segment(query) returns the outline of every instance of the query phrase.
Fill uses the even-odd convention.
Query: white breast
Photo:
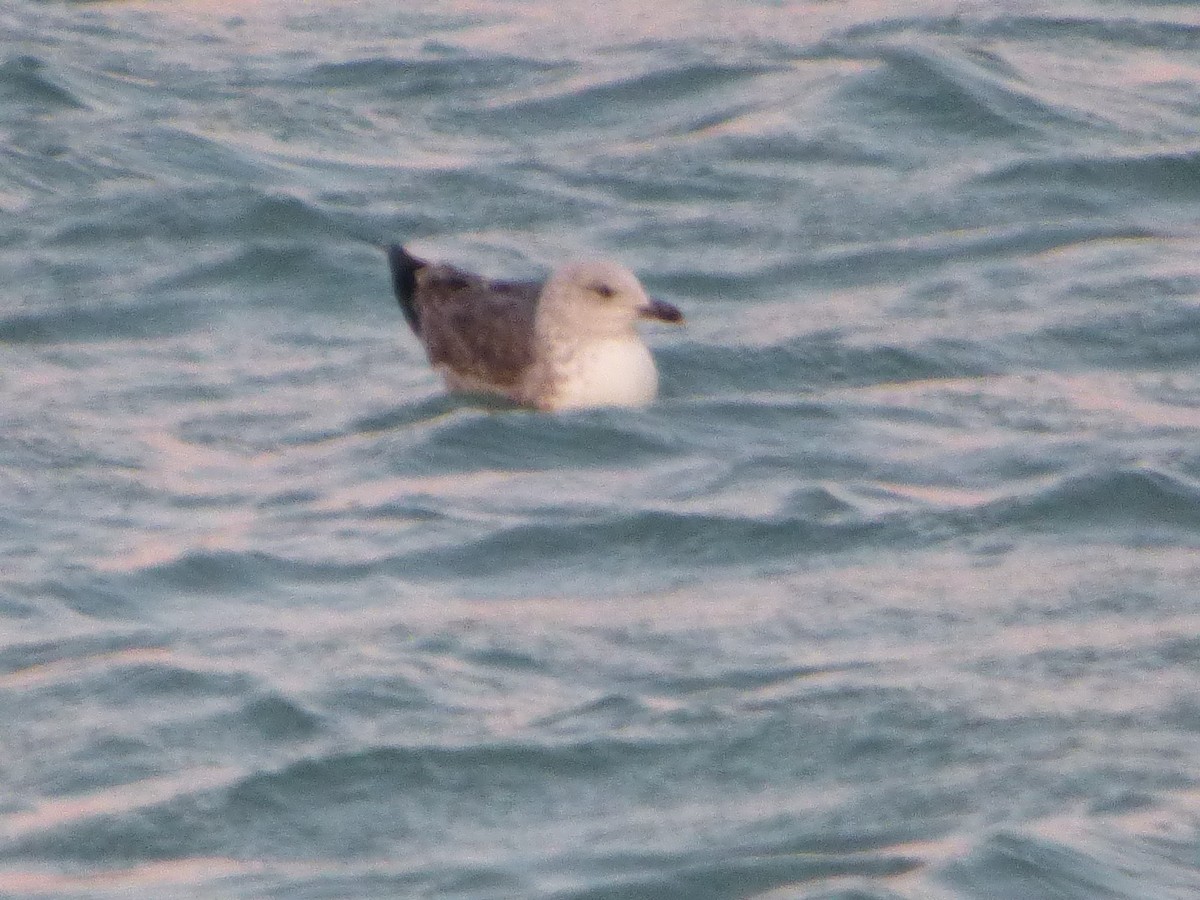
[[[635,406],[647,404],[657,396],[658,376],[653,359],[646,345],[636,336],[590,341],[577,349],[558,368],[551,406],[556,409],[572,409],[602,406]]]

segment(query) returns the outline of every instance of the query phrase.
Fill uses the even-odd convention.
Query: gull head
[[[684,318],[679,309],[666,302],[648,297],[638,279],[629,269],[614,261],[600,260],[573,263],[556,270],[547,281],[541,293],[537,318],[539,328],[581,337],[600,339],[630,335],[638,319],[651,319],[680,324]]]

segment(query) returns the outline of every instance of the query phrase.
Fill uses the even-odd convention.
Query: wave
[[[164,181],[155,185],[81,201],[72,220],[55,228],[47,240],[55,246],[90,246],[152,240],[204,242],[203,246],[236,240],[256,240],[267,234],[276,240],[294,238],[345,239],[346,234],[338,221],[327,215],[320,205],[288,193],[250,187],[223,179],[194,186],[185,186]]]
[[[16,839],[4,842],[8,853],[112,865],[129,861],[217,855],[304,858],[317,840],[324,855],[360,857],[392,848],[393,841],[415,838],[455,818],[460,796],[484,819],[493,799],[529,793],[554,806],[571,794],[592,794],[594,778],[635,772],[678,747],[645,741],[612,739],[551,744],[475,744],[464,746],[393,746],[365,748],[298,759],[271,771],[240,772],[231,766],[205,768],[170,779],[143,779],[91,795],[90,801],[52,816],[28,815],[6,824]],[[310,817],[314,808],[326,811],[320,819]],[[378,815],[386,815],[387,826],[380,829]]]
[[[1200,309],[1190,305],[1161,308],[1151,313],[1139,304],[1137,308],[1117,314],[1090,317],[1089,321],[1048,327],[1035,336],[1035,340],[1044,342],[1057,349],[1057,360],[1071,359],[1096,366],[1156,369],[1163,366],[1184,366],[1200,362]],[[1161,298],[1181,293],[1189,296],[1195,292],[1194,278],[1172,283],[1146,281],[1138,288],[1137,295],[1159,297],[1157,306],[1165,306]]]
[[[406,58],[377,56],[315,65],[307,73],[305,78],[313,84],[333,90],[360,89],[367,91],[374,97],[427,100],[441,94],[459,95],[462,91],[502,88],[529,76],[555,71],[561,67],[526,57],[509,57],[490,54],[479,56],[448,50],[444,56],[425,56]]]
[[[1133,197],[1194,203],[1200,194],[1200,149],[1192,147],[1149,150],[1145,152],[1119,152],[1103,155],[1075,155],[1023,160],[1003,165],[978,179],[981,184],[1012,189],[1032,190],[1040,186],[1043,192],[1052,190],[1056,194],[1082,193],[1088,197],[1128,194]]]
[[[1193,539],[1200,530],[1200,487],[1178,474],[1145,468],[1122,468],[1042,477],[1036,489],[1010,484],[1001,493],[955,496],[868,485],[782,491],[782,482],[757,489],[769,496],[768,509],[758,515],[703,512],[654,498],[604,506],[561,498],[551,517],[546,502],[505,508],[503,499],[464,495],[458,502],[415,494],[331,514],[318,512],[307,501],[285,513],[286,521],[322,534],[331,515],[347,541],[347,528],[368,551],[354,559],[279,551],[189,550],[145,566],[132,561],[102,575],[110,593],[162,592],[240,597],[281,585],[297,585],[311,592],[386,579],[404,594],[426,585],[448,585],[468,596],[499,598],[524,595],[593,596],[635,579],[639,590],[694,585],[715,573],[784,571],[805,559],[819,561],[862,552],[903,551],[1035,534],[1058,540],[1141,545]],[[735,474],[715,493],[732,498],[753,478]]]
[[[904,44],[834,45],[850,58],[881,63],[877,69],[850,81],[841,91],[844,101],[864,108],[865,115],[886,117],[899,127],[928,129],[942,138],[953,135],[970,140],[1012,139],[1023,133],[1037,133],[1050,126],[1077,125],[1084,118],[1063,105],[1042,97],[998,56],[975,47],[966,47],[948,42],[909,36]]]
[[[292,557],[263,550],[255,551],[186,549],[148,565],[134,567],[129,573],[148,586],[168,586],[172,589],[204,594],[226,594],[265,589],[272,584],[294,581],[316,584],[365,576],[373,572],[373,567],[366,563],[339,561],[324,561]],[[121,567],[113,565],[108,577],[115,578]]]
[[[0,342],[15,344],[53,344],[61,342],[111,341],[115,339],[140,339],[166,337],[200,327],[205,318],[191,302],[162,298],[148,304],[140,299],[135,301],[102,299],[78,306],[66,306],[44,311],[0,315]]]
[[[951,39],[969,40],[1006,38],[1021,42],[1093,40],[1109,46],[1185,51],[1200,48],[1200,26],[1184,21],[1172,21],[1154,14],[1154,4],[1140,9],[1136,6],[1112,7],[1103,11],[1093,7],[1091,16],[1082,11],[1078,14],[1044,15],[1027,11],[1015,14],[1002,11],[971,16],[937,16],[889,17],[852,25],[840,37],[852,40],[867,40],[915,33],[936,35]]]
[[[1153,5],[1138,11],[1149,15],[1141,20],[1135,11],[1114,7],[1111,15],[1041,15],[1026,13],[1019,15],[999,14],[983,18],[973,28],[974,33],[987,38],[1004,37],[1025,40],[1047,38],[1057,41],[1092,40],[1113,47],[1147,48],[1156,51],[1190,51],[1200,49],[1200,25],[1179,21],[1162,20],[1152,15]]]
[[[1132,467],[1069,474],[1030,494],[1011,496],[984,506],[975,515],[977,528],[1014,527],[1042,532],[1120,534],[1127,541],[1149,540],[1158,535],[1190,534],[1200,529],[1200,484],[1181,475],[1148,467]]]
[[[715,93],[728,89],[736,95],[745,89],[748,81],[777,70],[777,66],[755,65],[725,65],[713,63],[686,63],[665,68],[598,79],[567,78],[489,99],[471,111],[471,117],[513,128],[560,131],[566,127],[577,133],[581,128],[589,131],[623,122],[630,110],[654,109],[656,123],[666,116],[684,116],[686,130],[705,127],[703,123],[711,119]],[[664,126],[656,124],[654,131],[660,132]]]
[[[1192,860],[1173,850],[1166,842],[1150,837],[1120,834],[1111,829],[1093,829],[1094,833],[1073,841],[1007,828],[985,838],[962,858],[947,864],[939,874],[939,880],[967,896],[995,895],[998,891],[1007,896],[1045,896],[1110,897],[1116,900],[1133,900],[1150,896],[1186,896],[1200,890],[1200,880]]]
[[[822,288],[885,284],[951,270],[964,259],[981,265],[1008,260],[1018,261],[1045,253],[1098,243],[1166,239],[1168,231],[1138,222],[1131,217],[1101,221],[1070,216],[1008,225],[971,226],[876,240],[828,242],[820,248],[796,252],[783,259],[770,259],[738,269],[722,268],[703,270],[690,258],[686,269],[660,266],[660,278],[680,297],[721,299],[792,294]]]
[[[32,107],[43,111],[88,109],[88,105],[83,99],[57,80],[50,65],[43,59],[30,55],[19,55],[0,62],[0,97],[7,103],[17,106]]]
[[[738,408],[756,409],[758,405],[752,398],[731,404],[719,398],[731,386],[747,386],[748,392],[765,396],[765,407],[757,413],[771,418],[785,400],[772,397],[773,392],[793,392],[797,395],[788,412],[806,417],[832,415],[812,393],[824,388],[863,386],[985,376],[996,371],[988,349],[964,340],[940,339],[923,341],[915,345],[891,344],[859,345],[847,342],[842,332],[824,332],[765,346],[705,346],[702,351],[668,349],[660,353],[664,370],[671,379],[687,386],[687,396],[699,398],[701,413],[727,411],[738,414]]]

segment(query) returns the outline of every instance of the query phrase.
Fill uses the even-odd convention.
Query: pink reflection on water
[[[120,785],[81,796],[51,798],[39,803],[31,809],[4,817],[5,833],[15,836],[66,826],[98,817],[118,815],[175,799],[181,795],[225,786],[241,775],[240,769],[214,766],[190,770],[181,775],[147,779],[129,784]]]
[[[17,894],[33,895],[46,894],[58,895],[66,891],[74,892],[90,890],[139,889],[195,884],[206,879],[259,871],[264,868],[263,864],[220,857],[190,858],[150,863],[122,869],[111,869],[87,875],[66,875],[52,872],[12,871],[0,871],[0,894],[8,895]]]
[[[73,657],[24,667],[0,676],[0,690],[25,689],[42,685],[69,682],[94,670],[105,670],[115,666],[126,666],[162,662],[171,656],[169,649],[158,647],[130,648],[112,652]]]

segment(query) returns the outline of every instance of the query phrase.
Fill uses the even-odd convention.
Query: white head
[[[649,298],[634,274],[621,264],[606,260],[573,263],[556,270],[544,285],[539,300],[536,326],[539,331],[597,339],[616,337],[630,334],[639,317],[679,323],[683,318],[679,310],[670,304]]]

